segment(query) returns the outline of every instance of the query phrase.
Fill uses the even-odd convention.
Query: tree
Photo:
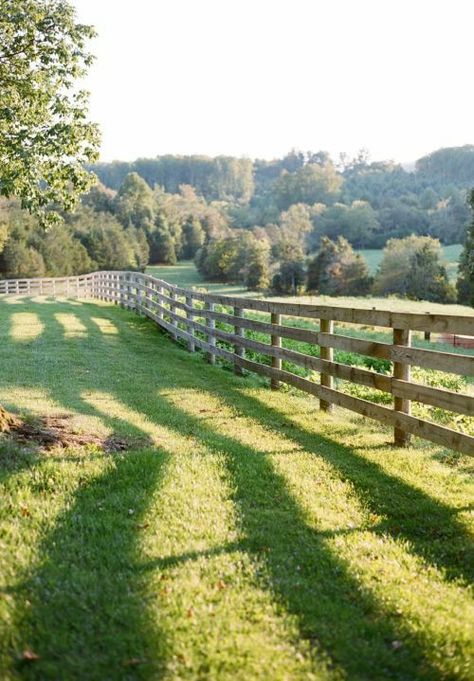
[[[143,229],[147,232],[151,231],[156,214],[155,200],[153,192],[143,178],[140,177],[135,171],[127,175],[119,189],[115,199],[115,211],[118,218],[125,227],[132,226]]]
[[[435,302],[455,302],[456,298],[456,292],[454,286],[450,284],[447,274],[446,268],[442,265],[439,258],[439,254],[433,246],[429,243],[425,243],[412,256],[410,260],[410,268],[408,272],[406,284],[406,294],[408,298],[415,299],[423,299]]]
[[[428,178],[434,183],[438,183],[461,182],[463,187],[470,187],[474,173],[474,145],[466,145],[462,147],[446,148],[440,149],[416,161],[416,170],[417,174],[424,178]]]
[[[323,164],[317,163],[308,163],[293,173],[284,170],[273,185],[273,193],[275,201],[280,210],[287,210],[293,203],[300,203],[313,204],[319,202],[328,203],[332,202],[339,192],[343,181],[330,160],[326,160]]]
[[[199,220],[190,218],[183,224],[183,247],[181,253],[181,257],[185,259],[192,259],[203,244],[205,239],[205,233]]]
[[[89,222],[86,230],[81,239],[90,257],[94,261],[96,269],[116,270],[139,269],[132,243],[122,226],[114,216],[104,213],[95,213],[91,212],[89,216]]]
[[[355,253],[350,243],[344,238],[339,236],[336,241],[332,241],[327,237],[322,237],[319,253],[308,265],[308,279],[307,286],[308,290],[317,292],[325,295],[365,295],[369,292],[371,281],[367,265],[363,257]]]
[[[96,160],[99,135],[97,127],[87,121],[87,93],[77,89],[76,82],[86,71],[92,59],[86,48],[86,41],[95,34],[91,27],[77,23],[73,6],[65,0],[0,0],[0,194],[8,197],[15,196],[21,200],[22,206],[37,214],[46,223],[57,220],[59,216],[52,208],[58,205],[70,210],[77,201],[78,196],[89,188],[95,179],[84,168],[84,164]]]
[[[272,288],[278,293],[297,295],[304,285],[306,277],[304,265],[304,254],[300,244],[290,240],[279,243],[279,254],[280,262],[279,269],[273,278],[272,283]]]
[[[38,251],[42,256],[45,266],[47,275],[52,277],[63,276],[72,276],[93,270],[93,264],[86,249],[76,237],[75,239],[65,224],[57,224],[50,227],[46,233],[39,233],[36,238],[37,240],[36,247]]]
[[[468,201],[472,211],[471,223],[467,232],[463,250],[461,254],[459,265],[459,275],[457,283],[458,298],[460,302],[474,307],[474,189],[470,192]]]
[[[470,221],[470,213],[466,193],[464,190],[452,190],[449,195],[438,203],[436,210],[430,212],[429,218],[430,222],[429,230],[431,235],[442,240],[446,244],[460,243],[464,240],[467,228]]]
[[[302,248],[305,248],[306,235],[312,230],[313,226],[311,219],[311,212],[309,206],[305,204],[299,203],[290,206],[287,211],[282,212],[280,218],[280,224],[283,237],[290,240],[295,240],[301,244]]]
[[[266,290],[270,283],[270,245],[268,239],[258,239],[252,235],[252,239],[248,242],[246,253],[246,263],[244,271],[244,283],[249,290]]]
[[[165,220],[161,220],[157,225],[154,231],[149,235],[150,253],[150,261],[153,263],[161,263],[173,265],[177,262],[175,243]]]
[[[115,213],[115,202],[116,192],[102,184],[100,181],[97,181],[87,194],[83,195],[81,201],[83,205],[88,206],[97,212],[104,212]]]
[[[2,261],[2,269],[8,278],[18,278],[41,277],[45,276],[46,272],[45,264],[43,258],[39,252],[32,247],[27,245],[24,241],[12,241],[6,245],[1,257]],[[1,421],[2,409],[0,405],[0,419]]]
[[[337,203],[323,211],[319,210],[313,212],[314,232],[311,239],[313,243],[317,242],[317,237],[326,235],[333,239],[343,235],[354,247],[363,247],[369,244],[373,234],[378,230],[379,224],[376,213],[368,202],[358,200],[353,202],[350,206],[341,203]]]
[[[396,294],[414,299],[420,299],[431,300],[435,302],[450,302],[453,298],[453,288],[450,286],[445,267],[441,263],[442,254],[440,242],[436,239],[412,235],[403,239],[390,239],[385,247],[383,259],[375,276],[373,291],[376,295]]]

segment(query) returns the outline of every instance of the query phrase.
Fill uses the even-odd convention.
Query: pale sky
[[[81,22],[94,24],[99,34],[90,47],[97,58],[85,83],[91,94],[91,118],[100,124],[103,137],[101,160],[128,160],[165,154],[219,154],[265,158],[281,157],[291,149],[353,153],[365,146],[373,160],[392,159],[406,163],[440,147],[474,143],[474,95],[472,86],[474,11],[473,0],[74,0]]]

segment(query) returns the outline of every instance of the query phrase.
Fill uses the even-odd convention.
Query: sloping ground
[[[90,303],[12,300],[0,301],[0,403],[28,418],[70,414],[75,432],[129,442],[127,451],[105,452],[97,444],[40,451],[2,436],[0,455],[0,679],[6,679],[376,679],[474,679],[473,525],[474,519],[472,461],[421,443],[405,451],[389,447],[390,432],[347,412],[321,416],[314,400],[288,393],[273,393],[250,377],[240,379],[173,344],[151,324],[115,307]]]

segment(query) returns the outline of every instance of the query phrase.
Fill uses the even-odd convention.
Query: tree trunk
[[[0,405],[0,433],[4,432],[8,432],[14,427],[19,425],[20,422],[18,418],[12,414],[8,412],[2,407]]]

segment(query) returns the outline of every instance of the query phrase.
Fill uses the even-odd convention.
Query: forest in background
[[[165,156],[128,162],[97,163],[90,168],[100,179],[73,214],[64,214],[64,221],[45,230],[13,201],[4,199],[0,204],[0,277],[69,275],[97,269],[144,269],[148,263],[172,263],[193,257],[201,273],[212,280],[239,282],[251,289],[293,294],[307,290],[331,295],[358,294],[392,294],[451,303],[457,295],[442,263],[440,244],[464,243],[471,219],[467,193],[474,184],[474,145],[436,151],[418,160],[412,171],[392,162],[370,162],[365,151],[351,159],[342,153],[336,163],[326,152],[291,152],[283,158],[270,161],[228,157]],[[385,248],[385,255],[374,278],[354,248]],[[469,302],[470,291],[460,286],[460,302]]]

